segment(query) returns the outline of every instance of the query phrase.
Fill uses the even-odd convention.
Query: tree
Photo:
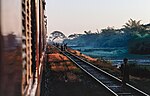
[[[76,38],[80,35],[76,34],[72,34],[67,37],[69,38]]]
[[[137,20],[130,19],[130,21],[129,19],[127,23],[124,24],[126,25],[122,25],[125,27],[126,32],[128,32],[132,34],[133,33],[142,33],[144,31],[144,27],[143,26],[142,27],[140,23],[141,21],[142,20],[135,21]]]
[[[149,47],[150,42],[150,38],[149,40],[150,35],[148,31],[150,31],[146,29],[147,25],[140,24],[140,22],[141,20],[138,21],[131,19],[124,25],[125,29],[125,32],[129,32],[127,33],[132,35],[130,35],[131,37],[131,38],[128,43],[129,43],[128,46],[129,53],[140,54],[148,54],[150,53],[149,49],[150,51],[150,45]]]
[[[86,35],[91,34],[92,34],[91,31],[91,30],[87,31],[84,31],[84,32]]]
[[[55,31],[51,33],[52,37],[51,36],[52,40],[52,41],[58,38],[65,39],[66,37],[62,32],[58,31]]]
[[[115,31],[114,27],[109,27],[109,26],[105,29],[100,30],[102,31],[102,34],[109,35],[117,34],[116,33],[116,29]]]

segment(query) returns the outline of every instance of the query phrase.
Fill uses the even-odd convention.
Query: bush
[[[130,69],[130,75],[144,78],[150,78],[150,70],[149,70],[145,67],[141,67],[141,65],[133,64],[131,64],[129,65]]]

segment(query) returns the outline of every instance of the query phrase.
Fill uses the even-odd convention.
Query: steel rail
[[[73,54],[67,51],[60,51],[66,56],[80,68],[89,75],[93,78],[108,90],[114,95],[117,96],[149,96],[148,94],[131,85],[127,83],[126,84],[125,86],[122,86],[122,80],[121,80],[118,78],[99,68],[88,62]],[[98,76],[102,77],[101,78],[105,77],[104,81],[103,79],[99,79]],[[118,87],[118,91],[117,89]],[[119,91],[120,89],[120,93]]]

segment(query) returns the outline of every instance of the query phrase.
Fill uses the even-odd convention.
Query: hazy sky
[[[138,20],[142,20],[142,22],[140,22],[145,24],[150,23],[150,0],[46,0],[47,4],[46,5],[46,13],[48,17],[48,32],[50,33],[56,30],[64,32],[67,35],[74,33],[83,33],[86,29],[86,31],[90,30],[95,33],[96,29],[100,29],[105,28],[109,26],[111,27],[113,26],[116,28],[121,28],[130,18]],[[2,0],[2,24],[3,32],[6,33],[14,32],[21,33],[21,0]]]
[[[54,31],[57,30],[64,32],[67,35],[74,33],[83,33],[86,29],[86,31],[90,30],[95,33],[96,29],[100,29],[105,28],[108,26],[113,26],[116,28],[121,28],[130,18],[138,20],[143,20],[140,22],[145,24],[150,23],[150,0],[46,0],[47,3],[46,8],[46,13],[48,16],[48,31],[49,33]]]

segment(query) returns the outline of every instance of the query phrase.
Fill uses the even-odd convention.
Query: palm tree
[[[105,29],[101,29],[102,32],[100,33],[107,35],[111,35],[116,34],[116,29],[113,28],[115,27],[109,27],[109,26]]]
[[[130,21],[129,19],[127,23],[124,24],[126,25],[122,25],[125,27],[125,31],[129,33],[129,34],[133,34],[139,36],[137,37],[142,37],[142,38],[148,35],[149,33],[146,29],[146,27],[142,24],[140,24],[141,20],[135,21],[137,20],[130,19]]]
[[[126,25],[122,25],[125,27],[126,31],[130,33],[130,32],[133,33],[141,33],[139,32],[143,31],[144,27],[143,26],[142,27],[140,23],[141,21],[142,20],[135,21],[137,20],[130,19],[130,21],[129,19],[127,23],[124,24]]]

